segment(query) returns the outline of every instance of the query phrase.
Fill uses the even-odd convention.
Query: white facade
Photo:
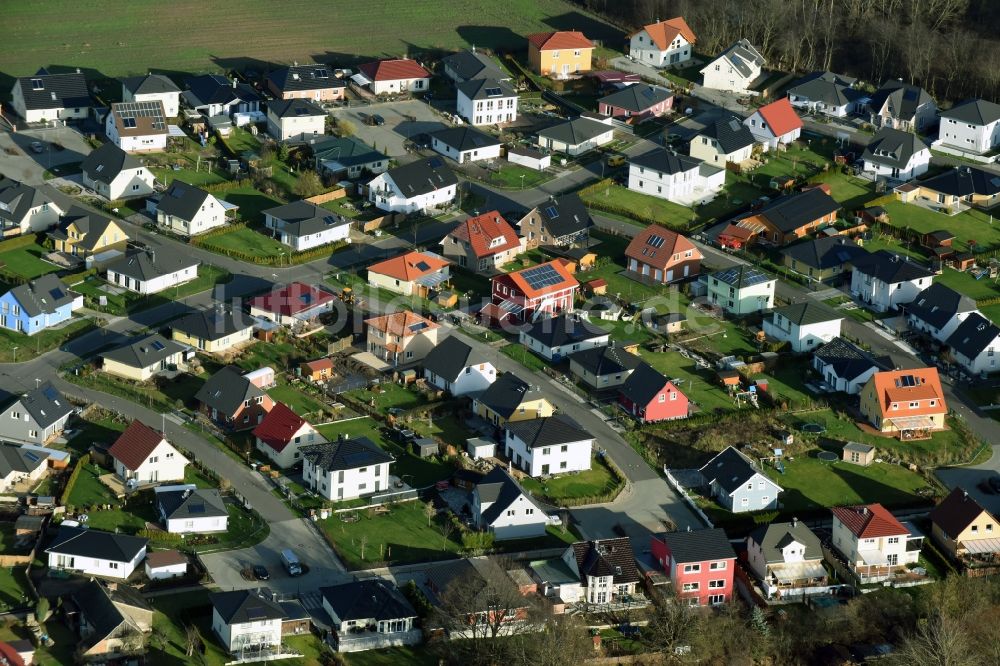
[[[814,101],[807,97],[789,93],[788,98],[794,108],[803,110],[814,113],[820,113],[831,117],[844,118],[854,111],[857,106],[855,102],[851,102],[836,106],[827,104],[821,101]]]
[[[456,106],[457,113],[471,125],[476,126],[499,124],[504,124],[516,121],[518,108],[518,96],[500,96],[477,100],[469,98],[462,90],[458,90]]]
[[[45,474],[48,469],[48,465],[43,458],[32,471],[27,473],[11,470],[6,477],[0,477],[0,493],[6,492],[13,486],[25,480],[37,481]]]
[[[368,183],[369,193],[369,200],[382,210],[390,212],[410,213],[427,210],[434,207],[447,205],[455,199],[457,191],[457,184],[448,185],[430,192],[412,197],[405,196],[387,173],[379,175]]]
[[[508,150],[507,159],[510,163],[528,167],[538,171],[543,171],[551,166],[551,155],[547,154],[539,154],[537,157],[532,155],[519,153],[513,150]]]
[[[639,166],[629,163],[628,189],[664,199],[685,206],[692,206],[700,202],[714,198],[725,185],[725,169],[713,168],[706,174],[709,169],[701,165],[685,171],[672,174],[662,173],[648,167]]]
[[[277,451],[257,436],[256,441],[256,448],[263,453],[278,466],[284,468],[291,467],[301,459],[300,446],[322,443],[327,441],[310,423],[304,422],[296,432],[291,435],[288,442],[281,451]]]
[[[28,210],[24,216],[20,221],[20,231],[22,234],[30,232],[41,232],[50,229],[58,224],[60,216],[64,214],[60,207],[53,202],[45,202]]]
[[[351,224],[350,223],[329,225],[315,233],[299,235],[295,235],[285,230],[285,225],[283,221],[265,212],[265,227],[274,230],[277,240],[290,247],[295,251],[299,252],[343,240],[349,241]]]
[[[154,185],[155,177],[145,166],[131,169],[122,169],[109,184],[94,180],[84,171],[81,179],[84,186],[89,188],[109,200],[124,199],[148,196],[154,192]]]
[[[972,312],[957,312],[939,329],[934,328],[921,319],[920,319],[906,312],[907,325],[909,329],[922,332],[927,334],[941,342],[945,342],[957,328]]]
[[[762,66],[752,61],[744,61],[747,66],[747,73],[738,70],[726,57],[721,56],[710,62],[702,71],[704,88],[740,93],[746,93],[749,85],[760,76]]]
[[[106,117],[105,130],[108,140],[126,152],[130,153],[153,152],[161,152],[166,150],[168,132],[159,132],[146,135],[120,135],[115,119],[115,112],[109,112]]]
[[[874,365],[857,376],[851,379],[840,377],[835,371],[833,366],[824,362],[821,358],[814,357],[812,365],[816,371],[820,373],[824,381],[832,387],[834,391],[841,391],[851,395],[858,395],[869,380],[879,369]]]
[[[432,137],[432,147],[435,151],[460,163],[464,163],[485,160],[498,159],[501,155],[502,145],[498,142],[493,145],[465,150],[461,151],[441,141],[436,137]]]
[[[773,307],[774,293],[776,280],[769,280],[758,284],[737,289],[710,276],[708,280],[708,297],[710,302],[718,305],[731,314],[742,315],[769,309]]]
[[[492,504],[491,502],[481,503],[478,492],[473,492],[472,515],[476,517],[479,526],[494,533],[496,540],[531,538],[544,535],[548,521],[548,516],[523,494],[516,499],[491,523],[487,524],[482,515]]]
[[[1000,147],[1000,118],[988,124],[973,124],[942,116],[940,120],[939,137],[938,141],[944,145],[968,152],[980,154],[987,153]]]
[[[326,499],[334,501],[353,499],[386,490],[390,487],[389,474],[390,463],[381,463],[357,468],[342,470],[326,470],[316,466],[309,458],[303,458],[303,479],[304,484]]]
[[[75,556],[48,552],[48,565],[50,569],[61,569],[74,571],[87,575],[93,575],[123,580],[131,576],[135,569],[146,558],[146,546],[143,546],[131,561]]]
[[[325,126],[326,114],[279,117],[269,109],[267,115],[267,130],[271,137],[279,141],[283,141],[303,134],[310,135],[324,135],[326,130]]]
[[[179,106],[180,92],[142,93],[134,94],[125,86],[123,86],[123,102],[151,102],[158,101],[162,103],[165,117],[170,118],[175,118],[179,116]]]
[[[181,268],[172,273],[159,276],[149,280],[138,280],[109,269],[107,273],[107,281],[130,291],[142,294],[151,294],[158,293],[164,290],[196,279],[198,275],[197,264]]]
[[[793,351],[798,352],[809,352],[839,336],[841,332],[842,318],[802,325],[796,324],[778,312],[774,312],[771,319],[764,320],[763,328],[766,335],[780,341],[789,342]]]
[[[879,566],[875,563],[882,562],[881,566],[899,566],[917,562],[920,554],[919,550],[907,551],[908,532],[903,532],[898,535],[860,539],[834,515],[832,529],[833,545],[845,558],[851,567],[860,567],[863,572],[865,565]]]
[[[187,571],[187,563],[183,562],[159,566],[155,567],[151,567],[147,559],[144,567],[146,575],[150,580],[165,580],[185,575]]]
[[[135,470],[128,469],[122,462],[116,459],[114,461],[115,474],[124,481],[134,481],[140,484],[177,480],[183,480],[185,467],[189,461],[167,441],[163,439],[155,448],[145,461]]]
[[[65,108],[60,101],[53,101],[53,108],[27,110],[19,81],[15,80],[11,95],[12,97],[11,105],[16,112],[20,116],[28,123],[34,123],[46,121],[74,119],[84,119],[90,114],[90,103],[83,107]]]
[[[973,358],[968,357],[956,349],[952,348],[951,352],[955,361],[965,369],[970,375],[989,374],[996,373],[1000,368],[998,361],[1000,357],[1000,336],[997,336]]]
[[[660,68],[690,60],[692,51],[691,45],[682,35],[678,34],[666,49],[660,49],[644,28],[630,38],[629,56],[635,60],[649,66]]]
[[[424,371],[424,376],[427,382],[440,389],[449,392],[455,397],[485,390],[496,380],[496,368],[489,362],[468,366],[461,372],[455,381],[450,381],[426,369]]]
[[[550,138],[546,138],[539,135],[537,138],[537,145],[541,148],[554,152],[562,152],[569,156],[576,156],[610,143],[614,140],[614,128],[609,126],[606,132],[601,133],[594,137],[575,144],[569,144],[562,141]]]
[[[863,171],[872,174],[875,178],[882,177],[900,181],[908,181],[927,172],[929,168],[931,153],[929,148],[924,147],[912,155],[904,167],[899,167],[868,158],[863,161]]]
[[[525,330],[520,330],[519,335],[519,342],[532,351],[551,361],[556,360],[580,351],[598,347],[605,347],[609,345],[610,334],[594,336],[584,340],[575,341],[565,345],[550,347],[529,335]],[[570,326],[575,324],[568,323],[565,325]]]
[[[751,159],[754,143],[726,154],[715,138],[698,134],[691,141],[689,147],[689,155],[710,164],[723,168],[727,162],[740,163]]]
[[[421,77],[419,78],[397,79],[389,80],[373,81],[369,84],[369,88],[375,95],[388,94],[393,94],[403,92],[421,92],[429,90],[430,77]]]
[[[212,628],[223,644],[230,653],[236,653],[245,646],[266,646],[275,647],[281,644],[282,622],[281,618],[257,620],[252,622],[227,624],[219,614],[217,610],[213,608]]]
[[[884,312],[912,302],[920,292],[931,284],[933,277],[924,277],[890,284],[856,269],[851,273],[851,294],[855,299],[867,304],[877,311]]]
[[[780,135],[776,135],[773,130],[765,120],[758,110],[745,119],[744,123],[750,130],[757,142],[762,143],[764,150],[777,149],[779,145],[788,145],[800,137],[801,133],[801,126]]]
[[[508,429],[505,440],[506,456],[530,476],[535,477],[587,470],[591,469],[592,453],[594,438],[542,447],[531,447]]]
[[[213,195],[209,194],[192,219],[188,220],[172,215],[166,214],[157,209],[156,217],[158,226],[182,235],[196,235],[217,227],[224,226],[227,222],[224,205]]]

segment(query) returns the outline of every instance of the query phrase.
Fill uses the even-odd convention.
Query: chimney
[[[79,74],[81,73],[81,70],[78,66],[76,69],[76,73]]]
[[[797,517],[792,517],[791,522],[792,527],[793,529],[797,527]]]
[[[235,78],[232,81],[232,87],[234,90],[237,86],[237,82]]]

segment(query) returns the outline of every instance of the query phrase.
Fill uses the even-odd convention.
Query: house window
[[[551,449],[548,447],[544,447],[542,450],[542,454],[545,455],[549,455]]]
[[[762,496],[761,500],[761,504],[763,505],[767,505],[768,504],[770,500],[769,496],[764,495],[766,496]]]
[[[887,539],[887,543],[890,544],[899,544],[900,540],[900,537],[896,536],[897,537],[888,537]]]
[[[722,561],[720,562],[712,562],[710,565],[710,570],[714,571],[721,570],[725,570],[727,567],[727,562]]]
[[[708,598],[708,603],[711,605],[717,605],[725,603],[725,595],[718,594],[716,595],[710,595]]]
[[[561,449],[559,450],[564,453],[568,451],[568,445],[564,444],[565,445],[561,445]]]
[[[109,562],[109,568],[112,569],[117,570],[119,567],[119,563],[117,562]]]
[[[507,516],[514,516],[515,514],[515,510],[508,510],[507,512]]]
[[[749,498],[743,497],[745,498],[741,498],[741,506],[745,507],[749,506]]]
[[[660,393],[658,397],[658,403],[665,403],[666,399],[666,395],[664,393]]]
[[[719,579],[717,580],[713,580],[709,581],[708,585],[709,589],[720,589],[725,588],[725,579]]]
[[[685,564],[684,567],[684,573],[696,573],[701,571],[701,564]]]
[[[683,583],[683,591],[687,592],[692,591],[699,591],[699,582],[692,582],[690,583]]]

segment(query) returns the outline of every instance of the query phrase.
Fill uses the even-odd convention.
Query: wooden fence
[[[305,199],[307,201],[317,205],[342,198],[347,197],[347,192],[345,188],[340,188],[331,191],[313,196]]]

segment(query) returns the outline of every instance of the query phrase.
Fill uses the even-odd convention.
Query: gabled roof
[[[643,83],[638,83],[624,88],[599,99],[598,102],[635,113],[640,113],[673,97],[672,93],[664,88]]]
[[[814,102],[821,102],[827,105],[837,107],[845,106],[858,100],[864,96],[862,92],[851,88],[856,80],[850,77],[843,76],[829,72],[815,72],[799,80],[788,90],[788,94],[802,97]]]
[[[195,103],[191,106],[202,106],[212,104],[228,105],[237,101],[258,102],[263,98],[249,85],[232,81],[223,76],[210,74],[190,77],[184,81],[188,89],[184,98]]]
[[[585,231],[594,226],[593,220],[586,206],[577,193],[570,193],[557,197],[553,197],[536,207],[542,222],[552,236],[557,238]]]
[[[753,66],[759,67],[763,67],[765,59],[747,39],[740,39],[735,43],[716,57],[713,61],[723,59],[730,63],[743,78],[749,78],[753,73]]]
[[[516,91],[505,81],[494,78],[474,78],[458,84],[456,89],[470,100],[479,100],[508,97],[513,97],[517,95]]]
[[[138,159],[123,150],[113,143],[109,142],[103,144],[87,156],[81,164],[81,169],[92,181],[109,184],[124,170],[140,169],[144,166]]]
[[[346,87],[346,81],[331,75],[328,66],[320,64],[310,64],[306,65],[295,65],[270,72],[267,76],[268,81],[279,91],[284,92],[314,90],[321,90]]]
[[[166,550],[159,550],[147,553],[146,564],[149,568],[153,569],[181,564],[188,565],[188,558],[177,550],[171,549]]]
[[[160,510],[167,520],[224,517],[228,517],[228,511],[221,495],[217,489],[204,489],[191,488],[164,491],[156,490],[155,499]]]
[[[380,578],[358,580],[338,585],[318,588],[322,597],[333,610],[340,622],[355,620],[366,620],[373,619],[377,621],[391,620],[416,617],[417,613],[407,600],[392,583]]]
[[[36,75],[27,77],[19,77],[16,84],[20,87],[26,110],[37,110],[90,107],[92,103],[83,73],[49,74],[43,70]]]
[[[448,266],[450,262],[435,253],[411,251],[387,260],[373,264],[368,267],[368,272],[387,276],[405,282],[413,282],[423,277],[437,273]]]
[[[352,220],[304,200],[300,200],[265,210],[262,212],[283,222],[281,230],[291,236],[300,237],[320,233],[331,228],[349,225]]]
[[[680,35],[690,44],[694,44],[696,40],[694,33],[688,25],[683,17],[676,17],[671,19],[660,21],[656,23],[645,25],[643,28],[653,41],[657,48],[663,51],[668,50],[673,41]]]
[[[569,272],[559,260],[554,260],[549,262],[491,278],[494,280],[507,278],[512,281],[527,298],[536,298],[555,292],[578,287],[579,283]]]
[[[184,346],[157,333],[153,333],[136,339],[101,354],[102,359],[114,361],[131,368],[143,369],[159,363],[184,350]]]
[[[879,111],[888,104],[887,110],[892,118],[903,120],[908,120],[913,118],[919,107],[927,103],[933,103],[932,99],[928,93],[918,86],[907,84],[899,80],[889,79],[873,94],[870,105],[874,110]]]
[[[280,100],[273,100],[268,102],[268,113],[279,118],[324,117],[327,115],[325,110],[311,100],[298,99]]]
[[[932,523],[936,525],[951,539],[957,539],[965,529],[985,512],[996,524],[996,519],[961,487],[955,487],[950,494],[931,510],[928,516]]]
[[[880,250],[867,256],[856,258],[853,262],[853,270],[871,276],[888,284],[893,284],[925,278],[930,278],[934,276],[934,272],[904,255],[898,255],[885,250]]]
[[[666,376],[661,373],[646,362],[641,362],[629,376],[620,388],[620,393],[634,404],[644,406],[649,405],[658,394],[672,388],[676,389]]]
[[[0,443],[0,478],[8,478],[11,473],[28,474],[47,464],[47,455],[36,450],[7,443]]]
[[[804,125],[801,119],[796,113],[787,97],[783,97],[761,107],[757,111],[763,118],[772,133],[777,137],[782,136],[797,129],[801,129]]]
[[[286,316],[293,316],[304,311],[309,310],[333,300],[334,296],[329,292],[318,287],[300,282],[292,282],[281,288],[251,299],[250,306],[263,311]]]
[[[742,264],[741,265],[720,270],[711,274],[712,278],[737,289],[741,289],[757,285],[763,283],[775,281],[775,279],[757,268]]]
[[[867,505],[847,506],[832,507],[832,512],[835,519],[840,521],[850,532],[860,539],[908,535],[909,531],[887,510],[881,504],[876,503]]]
[[[561,414],[548,417],[531,419],[509,423],[505,426],[508,432],[516,436],[531,449],[583,441],[593,440],[594,436],[584,430],[574,421],[567,416]]]
[[[606,346],[604,347],[595,347],[574,353],[570,357],[571,361],[578,364],[585,370],[598,377],[623,372],[635,370],[642,362],[640,357],[616,346]]]
[[[163,276],[172,274],[189,267],[197,267],[200,263],[198,259],[177,251],[169,246],[161,246],[154,250],[144,250],[140,249],[128,251],[125,256],[106,265],[104,270],[127,276],[142,282],[148,281]]]
[[[520,240],[517,233],[508,221],[498,211],[494,210],[477,216],[471,217],[460,223],[450,232],[448,236],[468,243],[477,258],[488,257],[503,252],[520,247]]]
[[[635,561],[635,557],[629,536],[572,543],[572,548],[581,583],[587,585],[587,577],[612,577],[613,585],[619,585],[640,582],[640,575]]]
[[[253,327],[253,320],[229,309],[222,307],[211,307],[193,312],[171,323],[170,326],[174,331],[178,331],[187,335],[205,340],[217,340],[246,329]]]
[[[428,331],[439,328],[438,324],[419,314],[409,311],[400,311],[368,319],[364,322],[367,326],[393,336],[408,337],[422,334]]]
[[[844,319],[844,315],[821,303],[813,301],[804,301],[797,303],[792,303],[772,311],[776,315],[780,315],[787,319],[793,324],[801,326]]]
[[[725,113],[721,117],[698,132],[697,136],[703,136],[716,139],[723,154],[730,154],[754,144],[756,140],[748,127],[744,125],[741,118],[732,113]]]
[[[609,336],[609,332],[573,314],[562,313],[554,317],[540,319],[521,331],[524,335],[538,342],[545,347],[556,347]]]
[[[282,402],[276,402],[274,406],[264,417],[260,424],[256,426],[252,432],[254,436],[265,443],[272,449],[278,453],[282,452],[295,435],[303,426],[309,424],[306,420],[298,415]]]
[[[732,446],[728,447],[707,462],[700,470],[709,485],[714,481],[728,493],[735,491],[755,476],[761,474],[754,466],[751,460]]]
[[[796,519],[790,522],[773,523],[761,526],[750,533],[749,539],[761,547],[766,563],[777,563],[784,562],[781,550],[793,541],[804,546],[803,559],[810,560],[823,558],[821,542],[808,526]]]
[[[813,239],[809,239],[781,249],[781,254],[788,256],[805,266],[820,270],[851,263],[859,257],[867,255],[868,251],[854,242],[840,236],[823,236]]]
[[[303,458],[319,469],[326,472],[352,469],[393,462],[394,458],[365,436],[349,439],[340,439],[336,441],[304,446],[299,449]]]
[[[210,408],[216,409],[221,413],[231,417],[242,407],[245,401],[264,396],[265,392],[246,378],[240,369],[234,366],[226,366],[206,381],[195,395],[196,400]]]
[[[140,635],[143,629],[128,612],[123,611],[122,605],[147,611],[152,616],[153,610],[140,593],[129,586],[121,584],[115,585],[113,590],[96,580],[91,579],[68,595],[86,621],[87,633],[83,638],[79,648],[85,651],[92,648],[102,641],[122,635],[126,630]],[[123,629],[124,624],[128,629]]]
[[[451,69],[461,81],[466,81],[477,79],[501,79],[508,78],[500,69],[499,65],[491,58],[485,54],[474,50],[462,50],[442,58],[442,65]]]
[[[114,103],[110,109],[110,117],[115,126],[119,136],[149,136],[166,135],[168,132],[164,107],[162,101],[157,100],[149,101]]]
[[[980,99],[970,99],[957,104],[950,109],[940,113],[940,117],[952,119],[964,123],[976,125],[987,125],[1000,120],[1000,104]]]
[[[632,258],[644,264],[665,269],[674,262],[674,255],[681,254],[681,261],[685,260],[683,254],[689,251],[693,253],[689,260],[702,259],[702,254],[695,245],[684,236],[660,226],[654,224],[647,227],[631,240],[625,251],[625,257]]]
[[[477,400],[502,417],[506,418],[513,414],[523,402],[531,400],[545,398],[537,388],[530,385],[512,373],[505,372],[479,396]]]
[[[736,555],[726,535],[725,531],[719,528],[672,532],[660,534],[652,537],[665,543],[670,552],[672,561],[676,564],[682,564],[731,559],[735,559]]]
[[[98,530],[66,526],[60,526],[53,542],[44,552],[120,562],[130,562],[146,547],[148,539]]]
[[[68,239],[67,231],[72,224],[78,235],[75,240],[75,245],[92,251],[96,248],[98,242],[109,226],[113,223],[112,219],[98,213],[89,211],[72,204],[67,213],[62,219],[57,229],[52,232],[53,237]],[[122,231],[123,240],[128,240],[127,235]]]
[[[992,196],[1000,193],[1000,175],[970,166],[962,165],[945,171],[938,175],[919,182],[919,187],[958,197],[966,197],[971,195]]]
[[[279,604],[271,600],[270,594],[262,595],[260,590],[237,590],[226,592],[217,592],[209,595],[209,600],[224,623],[228,625],[249,623],[266,620],[284,619],[285,613]],[[264,593],[269,593],[269,589],[263,588]]]
[[[493,524],[521,495],[538,510],[540,518],[544,520],[545,508],[529,495],[525,493],[519,483],[501,466],[495,466],[476,486],[475,492],[479,495],[482,504],[490,504],[481,514],[482,520],[487,524]]]
[[[569,49],[582,49],[593,48],[594,44],[579,31],[557,31],[555,32],[549,32],[530,34],[527,38],[530,44],[535,46],[540,51],[558,50]]]
[[[129,470],[136,471],[150,456],[165,438],[164,434],[144,424],[138,420],[134,420],[116,440],[113,445],[109,448],[108,453],[111,457],[120,462]]]
[[[500,140],[470,125],[461,125],[434,132],[430,135],[432,139],[437,141],[454,150],[461,152],[486,148],[500,145]]]
[[[457,184],[458,180],[453,171],[447,167],[442,157],[431,157],[388,170],[384,176],[393,182],[403,196],[407,199],[426,194]]]
[[[359,66],[359,70],[371,81],[383,81],[427,78],[431,76],[427,70],[414,60],[406,59],[388,59],[365,63]]]
[[[962,321],[948,339],[947,344],[955,351],[970,359],[975,359],[997,341],[1000,336],[1000,328],[984,317],[978,311],[972,313]]]
[[[47,204],[59,210],[52,198],[43,192],[41,188],[28,185],[0,175],[0,222],[4,222],[6,226],[18,226],[25,218],[31,209]]]
[[[877,370],[889,370],[894,366],[889,356],[875,357],[851,343],[838,336],[815,351],[813,355],[827,365],[831,367],[837,376],[848,381],[852,381],[873,367]]]
[[[73,406],[50,381],[46,381],[36,388],[29,391],[14,400],[11,404],[19,404],[28,413],[41,429],[49,427],[70,414],[73,410]]]
[[[700,160],[686,155],[678,154],[671,150],[658,146],[629,160],[629,164],[653,170],[662,174],[670,175],[696,170],[704,163]]]
[[[153,94],[180,93],[180,89],[171,79],[164,75],[151,73],[145,76],[140,76],[130,77],[122,79],[123,88],[129,91],[134,95]]]
[[[388,159],[383,153],[375,150],[355,137],[329,137],[317,138],[317,142],[311,146],[314,156],[321,161],[335,162],[346,168],[353,166],[369,164],[375,162],[384,161]]]
[[[875,399],[883,416],[894,416],[898,417],[947,413],[947,409],[937,368],[933,367],[918,368],[876,372],[870,380],[874,386]],[[919,401],[919,407],[909,407],[909,401]],[[894,403],[898,405],[898,409],[890,411],[890,406]],[[937,403],[931,407],[928,401],[932,399]]]
[[[173,180],[166,191],[161,197],[157,206],[157,210],[190,222],[197,214],[212,195],[206,191],[202,189],[179,180]]]
[[[886,127],[879,130],[868,144],[863,152],[862,159],[867,162],[872,162],[892,167],[905,168],[914,154],[930,149],[917,134]]]
[[[30,317],[54,313],[60,308],[73,302],[77,295],[73,292],[54,274],[49,273],[38,277],[26,283],[13,287],[10,292],[19,304],[24,312]]]
[[[550,126],[537,132],[538,137],[573,146],[579,145],[592,140],[606,133],[614,130],[614,126],[582,116]]]
[[[978,309],[974,300],[941,283],[935,282],[921,291],[911,303],[906,306],[906,315],[921,320],[936,329],[941,329],[957,314],[974,312]]]
[[[488,362],[485,356],[481,354],[455,336],[449,336],[440,342],[428,353],[423,362],[424,368],[448,381],[456,381],[467,367]]]

